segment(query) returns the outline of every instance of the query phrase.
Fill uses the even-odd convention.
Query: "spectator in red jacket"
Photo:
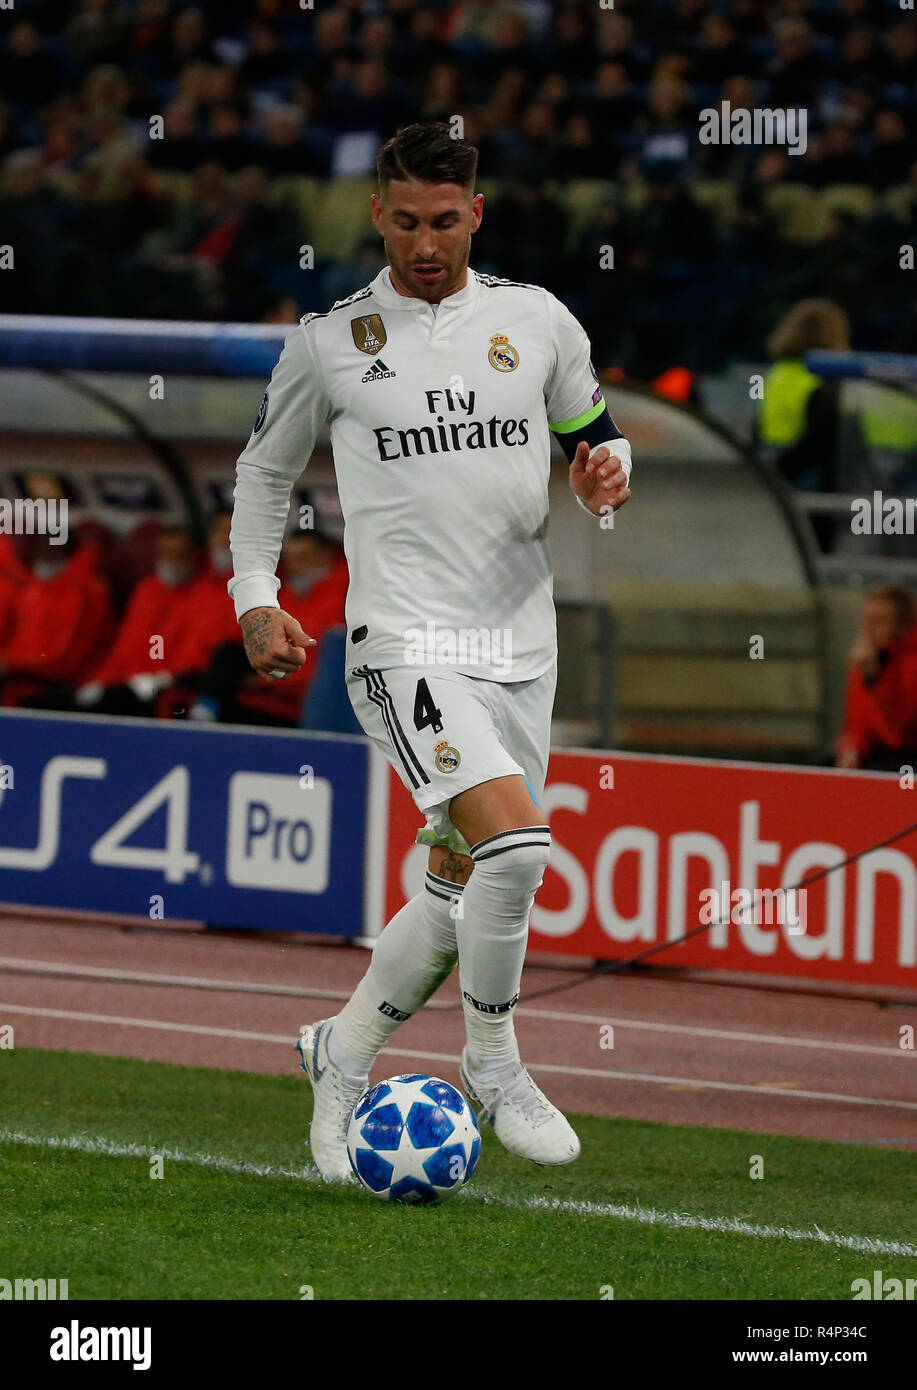
[[[296,531],[285,542],[282,559],[282,584],[277,597],[281,607],[299,622],[307,634],[318,641],[301,668],[281,681],[266,682],[252,671],[240,643],[218,647],[206,677],[200,684],[201,693],[189,715],[195,719],[220,719],[226,722],[268,724],[287,727],[298,725],[300,710],[321,652],[321,635],[329,628],[343,623],[348,572],[342,549],[330,533],[318,528],[310,532]]]
[[[917,604],[914,594],[903,585],[887,584],[873,587],[867,594],[860,631],[850,654],[845,719],[835,755],[838,767],[878,770],[897,770],[904,765],[914,766],[917,759]]]
[[[76,706],[97,714],[150,714],[157,692],[171,681],[170,667],[174,652],[179,648],[191,613],[193,592],[198,569],[198,555],[187,527],[171,526],[163,528],[157,537],[155,570],[137,585],[121,623],[113,647],[76,692]]]
[[[59,706],[83,677],[111,635],[112,620],[107,587],[96,571],[96,553],[92,547],[78,549],[72,540],[54,545],[48,536],[35,536],[30,569],[24,572],[13,607],[11,631],[3,647],[0,665],[3,705]]]
[[[226,642],[241,644],[241,632],[235,617],[234,607],[227,590],[227,583],[232,575],[232,559],[229,542],[232,511],[220,509],[210,520],[207,563],[191,587],[180,628],[173,636],[164,663],[178,681],[189,673],[202,673],[208,669],[214,650]]]
[[[9,536],[0,535],[0,659],[11,636],[15,615],[16,601],[23,586],[29,578],[29,573],[19,560]]]

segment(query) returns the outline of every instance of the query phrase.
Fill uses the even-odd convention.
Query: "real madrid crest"
[[[509,342],[505,335],[497,334],[490,338],[491,347],[488,353],[488,360],[492,367],[500,371],[507,372],[514,370],[519,364],[519,355],[517,351]]]
[[[458,751],[449,745],[447,741],[443,740],[435,745],[435,764],[438,770],[443,773],[449,773],[457,770],[461,762],[461,757]]]
[[[351,319],[351,326],[355,346],[362,352],[372,355],[378,353],[387,341],[387,336],[380,314],[371,314]]]

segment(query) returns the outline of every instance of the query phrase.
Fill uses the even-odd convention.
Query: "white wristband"
[[[608,448],[611,454],[620,458],[622,468],[625,473],[626,479],[629,486],[632,469],[632,449],[628,440],[622,437],[616,439],[605,441],[590,452],[590,460],[598,449],[604,447]],[[582,509],[593,518],[597,515],[579,496],[575,494],[576,500]]]
[[[632,447],[626,438],[621,437],[616,439],[605,441],[590,452],[590,460],[598,448],[607,447],[611,455],[619,456],[626,479],[629,485],[632,468]]]

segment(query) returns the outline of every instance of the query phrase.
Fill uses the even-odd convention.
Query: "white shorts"
[[[470,849],[448,815],[451,798],[484,782],[507,775],[523,775],[537,804],[543,793],[550,750],[551,721],[557,678],[556,662],[545,674],[527,681],[503,683],[471,677],[444,666],[402,666],[383,670],[362,666],[347,672],[346,683],[351,703],[364,732],[386,756],[425,817],[428,827],[417,836],[421,843],[446,845],[466,855]]]

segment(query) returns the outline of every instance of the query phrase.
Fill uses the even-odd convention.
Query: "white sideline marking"
[[[812,1048],[828,1052],[863,1054],[915,1059],[917,1053],[899,1047],[714,1028],[649,1020],[527,1007],[523,1002],[516,1008],[517,1015],[542,1020],[599,1026],[611,1024],[622,1031],[632,1029],[694,1037],[792,1047]],[[166,974],[16,958],[0,957],[0,972],[95,979],[104,982],[164,985],[197,989],[347,1001],[353,991],[266,983],[256,983],[227,979]],[[424,1009],[459,1013],[459,1004],[435,999],[427,1002]]]
[[[462,1192],[457,1200],[476,1201],[493,1206],[626,1220],[673,1229],[693,1229],[726,1234],[738,1234],[767,1239],[773,1238],[797,1242],[811,1242],[863,1253],[917,1258],[917,1248],[901,1242],[825,1231],[814,1225],[810,1230],[784,1227],[755,1225],[737,1218],[714,1218],[678,1212],[669,1212],[627,1204],[618,1204],[540,1197],[517,1198],[491,1193],[473,1186]],[[190,1153],[153,1144],[144,1146],[88,1136],[38,1136],[0,1128],[0,1143],[70,1151],[88,1154],[148,1160],[153,1153],[170,1160],[243,1176],[296,1179],[320,1186],[322,1181],[313,1165],[298,1169],[256,1164],[205,1153]]]
[[[352,991],[303,987],[284,984],[258,983],[209,977],[201,977],[158,973],[115,968],[86,966],[67,962],[48,962],[20,958],[0,957],[0,972],[92,979],[102,982],[160,985],[198,989],[311,998],[322,998],[347,1001]],[[437,1000],[438,1008],[452,1008],[449,1004]]]
[[[546,1063],[527,1063],[529,1071],[606,1080],[623,1080],[645,1084],[658,1084],[746,1093],[757,1096],[801,1098],[870,1107],[903,1109],[917,1112],[917,1102],[862,1097],[797,1089],[766,1090],[757,1084],[746,1084],[619,1070],[605,1070]],[[214,1026],[62,1010],[0,1002],[0,1010],[34,1016],[80,1022],[87,1022],[277,1044],[292,1048],[296,1040],[289,1036],[223,1028]],[[380,1055],[418,1060],[459,1064],[460,1058],[455,1054],[385,1047]]]
[[[628,1018],[611,1015],[590,1015],[559,1011],[528,1009],[521,1003],[516,1012],[536,1017],[599,1026],[610,1024],[623,1031],[630,1029],[676,1034],[686,1036],[792,1047],[811,1048],[829,1052],[864,1054],[914,1058],[917,1054],[895,1046],[843,1042],[834,1040],[723,1029]]]

